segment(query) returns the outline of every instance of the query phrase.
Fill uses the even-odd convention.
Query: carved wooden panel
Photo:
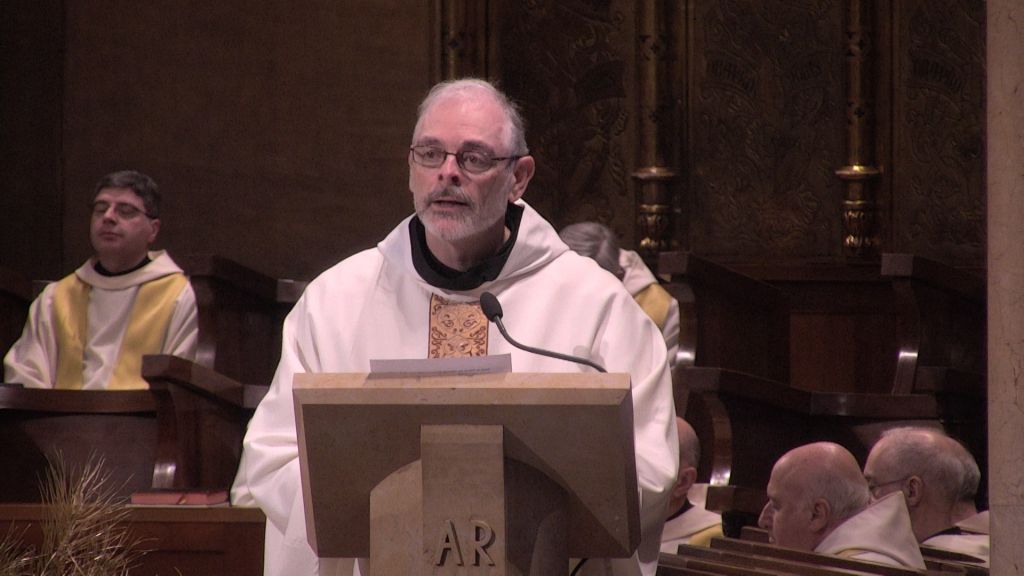
[[[984,29],[985,4],[983,0],[907,0],[894,3],[897,41],[895,60],[895,127],[893,171],[894,205],[894,242],[897,250],[926,256],[954,265],[980,265],[985,259],[984,114],[985,82],[984,68],[985,52]]]
[[[629,1],[539,0],[524,2],[509,0],[498,2],[498,67],[502,86],[522,105],[527,123],[527,140],[537,161],[537,173],[525,198],[557,227],[577,221],[596,220],[609,224],[620,236],[624,246],[632,246],[635,232],[635,204],[629,176],[634,167],[635,116],[634,75],[634,3]]]
[[[682,244],[697,252],[729,258],[777,258],[837,256],[841,248],[843,186],[833,172],[845,162],[844,23],[846,4],[837,0],[695,0],[689,33],[692,40],[687,156],[691,213],[686,215],[693,232]]]

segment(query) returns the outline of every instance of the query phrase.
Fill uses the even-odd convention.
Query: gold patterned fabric
[[[488,322],[478,302],[459,302],[448,300],[435,294],[431,298],[430,306],[428,354],[430,358],[444,358],[478,356],[486,355],[488,348]]]

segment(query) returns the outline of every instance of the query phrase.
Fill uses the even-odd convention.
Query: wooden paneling
[[[500,2],[497,56],[501,82],[511,95],[522,104],[527,122],[527,140],[537,160],[537,173],[525,198],[558,227],[578,221],[597,220],[611,226],[627,246],[634,245],[636,209],[630,174],[636,167],[635,150],[636,115],[634,49],[635,3],[626,1],[594,2],[574,0],[563,2]]]
[[[958,266],[982,266],[985,256],[984,121],[985,75],[984,0],[973,0],[960,2],[919,0],[894,1],[894,123],[892,168],[894,251],[913,253]]]
[[[834,257],[839,254],[842,225],[840,214],[843,187],[833,173],[846,159],[844,36],[845,3],[742,0],[738,2],[694,1],[692,25],[690,100],[687,111],[688,139],[686,163],[692,211],[685,215],[693,229],[689,238],[681,239],[681,245],[704,255],[751,259],[787,257]]]

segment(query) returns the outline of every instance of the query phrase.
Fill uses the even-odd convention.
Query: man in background
[[[768,502],[760,515],[759,526],[769,532],[770,541],[779,546],[923,570],[925,565],[912,529],[903,496],[899,493],[891,494],[871,504],[867,483],[853,455],[839,444],[819,442],[798,447],[784,454],[773,467],[767,488]]]
[[[603,268],[621,280],[626,289],[662,332],[671,366],[675,366],[679,349],[680,312],[678,303],[660,284],[637,252],[620,248],[616,234],[605,225],[594,222],[582,222],[566,226],[559,233],[560,238],[575,252],[593,259]]]
[[[131,170],[109,173],[97,183],[91,206],[90,240],[95,254],[72,274],[47,286],[32,304],[23,333],[4,358],[4,381],[37,388],[82,389],[145,389],[149,386],[141,376],[141,359],[144,354],[172,354],[194,361],[197,343],[196,299],[185,275],[164,251],[148,251],[160,232],[160,193],[155,182],[144,174]]]
[[[684,419],[677,416],[676,420],[678,433],[680,462],[677,481],[672,493],[662,538],[661,552],[676,553],[679,545],[684,544],[709,547],[711,538],[723,536],[721,516],[704,508],[704,492],[697,498],[696,489],[697,467],[700,460],[700,443],[695,431]]]
[[[872,448],[865,463],[864,474],[870,487],[873,498],[882,498],[894,492],[901,492],[906,500],[915,537],[923,545],[968,554],[987,562],[990,558],[988,533],[973,533],[956,525],[978,514],[972,501],[981,475],[975,460],[960,443],[939,430],[927,428],[902,427],[887,430]]]

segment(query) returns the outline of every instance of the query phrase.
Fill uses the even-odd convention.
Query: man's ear
[[[148,243],[150,244],[154,243],[156,239],[159,232],[161,223],[158,217],[150,220],[151,229],[151,233],[148,239]]]
[[[686,497],[689,490],[695,482],[697,473],[696,469],[693,467],[680,467],[677,481],[673,489],[672,498],[680,500]]]
[[[507,199],[509,203],[515,202],[521,198],[525,192],[527,187],[535,172],[535,159],[531,156],[527,155],[517,160],[513,169],[513,173],[514,181],[513,185],[509,190]]]
[[[823,533],[829,527],[831,520],[831,508],[828,502],[823,498],[817,498],[812,502],[809,526],[811,531],[815,533]]]
[[[920,503],[923,498],[923,491],[924,487],[923,480],[917,476],[911,476],[906,480],[904,492],[906,499],[908,508],[913,508],[920,504]]]

